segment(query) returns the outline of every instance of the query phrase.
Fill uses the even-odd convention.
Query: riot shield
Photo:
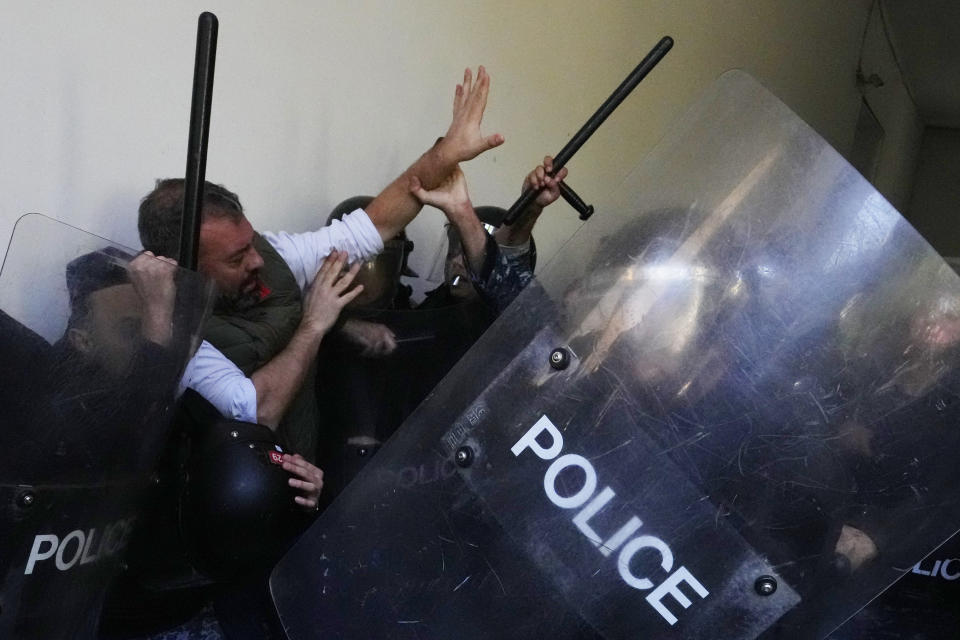
[[[474,346],[275,569],[270,585],[290,638],[823,638],[959,528],[957,451],[960,280],[886,200],[808,126],[748,75],[730,71],[687,112],[620,188]]]
[[[830,636],[831,640],[857,640],[863,638],[878,638],[921,640],[954,640],[960,627],[960,611],[956,606],[960,588],[960,537],[955,535],[943,545],[916,564],[896,583],[853,617]]]
[[[387,440],[482,334],[493,318],[485,304],[475,299],[426,309],[378,310],[365,313],[361,319],[385,325],[395,334],[396,348],[388,355],[380,357],[364,357],[359,346],[335,334],[321,346],[318,358],[321,363],[317,376],[317,387],[323,418],[318,464],[324,472],[323,504],[328,504],[371,458],[381,443]]]
[[[0,272],[0,391],[3,416],[0,420],[0,540],[0,637],[30,639],[81,638],[94,637],[104,592],[116,571],[164,441],[179,379],[210,306],[212,289],[204,278],[153,257],[136,253],[36,213],[18,220]]]

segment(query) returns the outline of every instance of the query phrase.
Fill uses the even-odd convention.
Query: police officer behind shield
[[[553,157],[547,156],[542,164],[529,173],[523,183],[522,190],[539,189],[538,197],[513,225],[501,225],[492,235],[486,231],[480,217],[485,217],[492,223],[500,212],[494,207],[473,208],[465,177],[459,168],[438,188],[428,192],[416,177],[410,180],[410,191],[424,204],[432,205],[443,211],[450,223],[448,235],[449,247],[445,269],[445,284],[428,295],[427,306],[438,306],[449,302],[450,298],[465,299],[476,293],[498,316],[532,279],[536,258],[536,250],[532,235],[533,227],[545,208],[557,200],[560,194],[559,183],[567,176],[568,170],[563,167],[556,176],[551,176]]]
[[[411,192],[422,202],[440,208],[449,220],[444,283],[426,294],[426,299],[413,310],[400,282],[411,243],[399,237],[387,241],[385,250],[375,260],[364,264],[359,273],[366,287],[363,294],[348,305],[342,327],[321,350],[321,359],[328,365],[318,376],[318,391],[324,411],[324,432],[321,443],[321,466],[326,470],[328,485],[322,502],[327,503],[349,482],[497,317],[532,279],[536,253],[531,231],[542,211],[559,197],[559,183],[567,174],[566,168],[551,178],[552,158],[548,157],[524,179],[523,189],[544,187],[538,198],[516,224],[487,231],[502,220],[505,211],[496,207],[473,207],[463,172],[458,167],[443,185],[428,193],[414,176],[410,181]],[[369,200],[359,195],[336,206],[329,219],[336,220]]]
[[[143,429],[144,424],[161,419],[173,399],[153,381],[176,378],[177,356],[170,352],[176,287],[174,279],[176,262],[147,253],[135,257],[111,247],[77,257],[67,265],[66,276],[71,311],[65,334],[54,346],[56,364],[53,370],[54,406],[75,428],[58,433],[58,449],[76,458],[83,455],[89,471],[96,473],[116,473],[118,468],[137,468],[142,462],[136,452],[155,451],[154,443],[138,441],[138,432],[157,433],[155,429]]]

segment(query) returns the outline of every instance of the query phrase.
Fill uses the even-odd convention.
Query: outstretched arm
[[[452,122],[444,137],[432,147],[371,202],[365,210],[384,241],[391,239],[417,215],[422,205],[410,191],[410,179],[416,175],[424,189],[431,190],[437,188],[454,172],[459,162],[470,160],[484,152],[503,143],[503,136],[499,134],[485,136],[479,131],[488,95],[490,79],[484,67],[480,66],[474,83],[470,69],[465,70],[463,84],[458,84],[455,91]]]

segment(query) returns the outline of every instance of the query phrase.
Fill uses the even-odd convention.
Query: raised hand
[[[326,334],[336,321],[343,307],[355,298],[363,289],[363,285],[358,285],[352,289],[348,290],[361,266],[359,262],[354,264],[347,272],[343,272],[347,257],[347,252],[333,251],[324,261],[317,273],[304,298],[301,324],[321,334]]]
[[[452,174],[437,188],[429,191],[425,190],[416,176],[411,178],[410,191],[422,204],[433,206],[443,211],[447,216],[456,215],[468,207],[472,207],[465,177],[458,165]]]
[[[545,156],[543,164],[536,167],[526,176],[522,186],[522,190],[533,189],[542,189],[535,199],[512,225],[503,225],[496,230],[495,237],[499,244],[513,246],[522,245],[530,240],[532,230],[539,216],[545,208],[557,200],[560,195],[560,183],[567,175],[567,168],[562,168],[553,178],[549,175],[553,168],[553,157]]]
[[[559,198],[560,194],[559,183],[567,177],[568,171],[566,167],[562,168],[554,177],[549,176],[553,168],[553,157],[545,156],[543,164],[536,167],[525,179],[522,187],[523,191],[530,189],[542,189],[535,200],[533,204],[542,209],[547,207]]]
[[[488,96],[490,79],[484,67],[479,66],[475,83],[469,68],[465,70],[463,83],[456,86],[453,108],[453,119],[442,143],[449,149],[454,162],[458,162],[470,160],[484,152],[503,143],[504,139],[499,133],[485,136],[481,133],[480,127]]]
[[[481,268],[486,254],[486,233],[472,206],[467,188],[466,179],[458,165],[447,179],[434,190],[425,190],[416,176],[412,177],[410,183],[410,191],[421,203],[437,207],[442,210],[459,235],[470,269],[477,273]]]

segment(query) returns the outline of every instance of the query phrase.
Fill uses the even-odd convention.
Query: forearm
[[[168,346],[172,339],[173,307],[172,302],[170,305],[160,306],[154,308],[148,307],[145,311],[142,323],[142,334],[143,338],[160,346]]]
[[[503,225],[496,230],[494,236],[499,245],[512,246],[518,246],[526,243],[531,239],[532,231],[538,219],[544,208],[532,203],[512,225]]]
[[[527,259],[508,258],[492,236],[487,236],[484,263],[478,271],[471,268],[471,279],[476,290],[495,315],[499,315],[521,292],[533,278],[532,261]],[[530,252],[534,251],[531,245]]]
[[[457,165],[456,157],[441,140],[425,153],[371,202],[365,209],[367,215],[376,227],[384,241],[390,240],[416,216],[422,206],[418,199],[410,193],[410,179],[415,176],[419,179],[423,187],[428,190],[436,188],[454,171]]]
[[[498,134],[483,136],[480,132],[480,124],[487,101],[490,79],[482,65],[478,70],[475,83],[469,69],[465,70],[463,84],[457,86],[454,98],[453,119],[445,135],[398,178],[389,185],[366,209],[368,216],[377,228],[383,240],[390,240],[414,218],[422,206],[419,200],[411,194],[412,178],[417,177],[421,188],[430,191],[440,186],[457,168],[458,163],[472,159],[487,150],[503,143],[503,137]]]
[[[469,268],[476,273],[482,269],[486,256],[486,250],[487,236],[482,224],[474,211],[471,203],[467,201],[444,212],[450,222],[456,229],[461,240]]]
[[[301,324],[286,348],[250,376],[257,394],[257,421],[275,430],[290,404],[298,392],[313,361],[316,357],[323,334]]]

